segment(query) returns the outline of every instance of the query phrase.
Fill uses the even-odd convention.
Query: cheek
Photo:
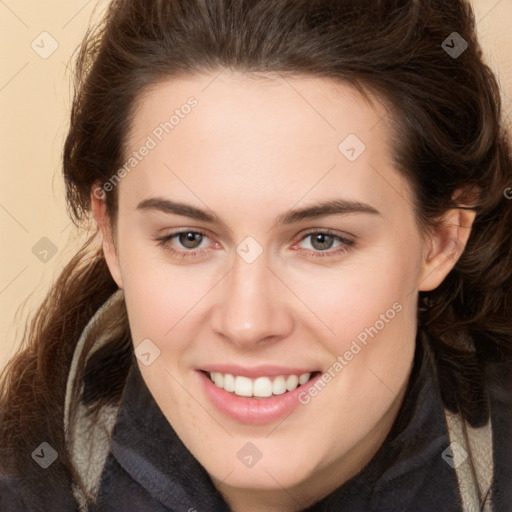
[[[185,344],[186,337],[177,335],[186,327],[190,331],[191,320],[196,318],[203,300],[218,278],[212,274],[212,269],[198,266],[193,268],[171,264],[165,260],[165,252],[148,244],[144,248],[127,237],[123,245],[120,241],[121,265],[126,303],[133,341],[135,346],[146,338],[152,339],[163,351],[164,356],[171,348],[174,353],[181,349],[180,343]]]
[[[372,259],[373,263],[354,268],[339,280],[336,287],[330,284],[331,298],[324,301],[325,321],[329,323],[337,335],[324,338],[332,359],[331,369],[336,376],[333,380],[333,396],[343,397],[344,411],[351,411],[353,424],[370,425],[377,421],[404,386],[411,366],[415,348],[417,297],[414,284],[419,271],[419,259],[414,258],[414,244],[411,244],[407,257],[398,245],[381,252]],[[329,407],[327,394],[319,400],[326,400],[321,405]]]
[[[294,290],[304,301],[315,315],[316,321],[310,322],[311,333],[325,332],[324,339],[331,345],[331,352],[348,349],[347,345],[361,333],[363,338],[366,331],[376,325],[379,331],[394,331],[399,332],[399,327],[412,323],[416,317],[416,288],[417,278],[420,268],[420,259],[415,257],[414,241],[406,255],[399,244],[370,251],[363,255],[354,254],[345,264],[341,263],[337,269],[319,269],[315,275],[303,275],[296,279]],[[294,279],[290,273],[289,279]]]

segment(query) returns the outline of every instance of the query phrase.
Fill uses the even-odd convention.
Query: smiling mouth
[[[203,371],[217,387],[233,394],[241,397],[261,399],[281,395],[294,390],[298,387],[306,384],[314,377],[321,372],[318,371],[305,373],[294,375],[262,376],[253,379],[245,376],[234,375],[229,373],[213,372]]]

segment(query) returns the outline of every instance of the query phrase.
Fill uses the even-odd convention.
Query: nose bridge
[[[246,259],[243,253],[238,253],[235,258],[232,270],[223,282],[222,292],[212,319],[213,329],[228,338],[234,343],[240,345],[248,345],[256,343],[262,340],[283,336],[291,327],[291,316],[281,298],[276,296],[276,278],[267,266],[268,262],[266,256],[262,254],[254,260]]]

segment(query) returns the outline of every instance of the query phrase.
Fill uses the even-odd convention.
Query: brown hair
[[[478,212],[466,249],[450,274],[436,290],[419,293],[419,326],[431,335],[445,403],[475,425],[485,423],[488,413],[482,367],[490,360],[510,361],[512,326],[512,202],[504,199],[504,191],[512,182],[512,162],[507,136],[501,122],[500,92],[494,75],[482,60],[472,9],[467,1],[415,0],[113,0],[101,24],[88,32],[77,55],[75,92],[70,127],[64,149],[63,166],[70,214],[78,225],[90,220],[90,190],[96,181],[106,182],[122,165],[128,128],[133,117],[135,101],[151,84],[173,77],[227,68],[244,72],[265,73],[273,72],[332,78],[377,95],[391,106],[390,119],[398,133],[393,150],[397,169],[406,176],[414,189],[414,205],[420,225],[432,228],[446,209],[467,203]],[[26,348],[12,360],[4,374],[1,402],[1,464],[7,472],[22,472],[33,465],[29,454],[44,439],[59,452],[59,460],[48,469],[55,482],[71,481],[74,473],[66,454],[62,419],[65,386],[74,346],[91,315],[116,289],[100,249],[95,245],[96,231],[82,250],[69,263],[26,330]],[[104,350],[82,369],[86,382],[86,398],[92,407],[119,399],[132,355],[126,312],[121,311],[98,328],[112,335]],[[469,44],[457,59],[447,53],[441,43],[455,31]],[[107,208],[115,224],[116,214],[116,187],[106,195]],[[480,192],[454,201],[452,197],[456,189]]]

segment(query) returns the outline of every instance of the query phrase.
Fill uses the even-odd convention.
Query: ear
[[[443,215],[441,224],[434,232],[427,236],[418,287],[419,291],[429,291],[433,290],[439,286],[453,268],[464,250],[468,241],[476,214],[474,210],[454,208],[449,210]]]
[[[109,270],[114,280],[120,288],[123,288],[122,283],[122,278],[120,266],[118,250],[115,241],[115,235],[112,228],[110,216],[108,215],[105,198],[106,194],[98,183],[94,183],[91,189],[91,206],[94,218],[101,234],[103,251]]]

